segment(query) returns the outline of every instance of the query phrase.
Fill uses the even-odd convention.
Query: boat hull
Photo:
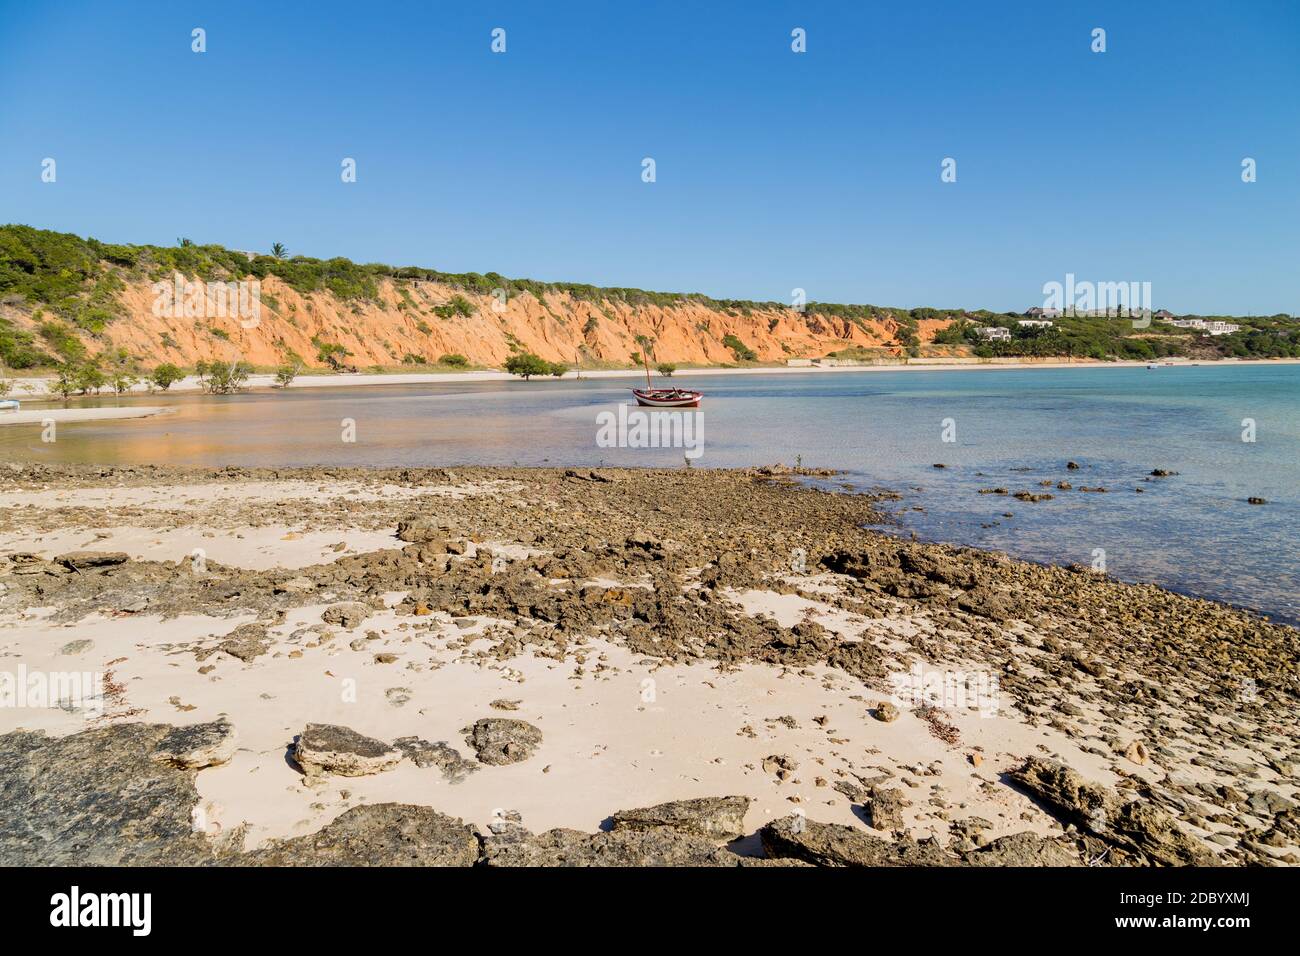
[[[651,390],[633,389],[633,393],[639,405],[644,407],[667,408],[698,408],[703,393],[682,389],[655,389]]]

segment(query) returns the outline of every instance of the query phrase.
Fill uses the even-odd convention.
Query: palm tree
[[[274,242],[271,248],[271,255],[278,259],[284,259],[287,255],[287,249],[281,242]]]
[[[183,238],[178,238],[177,242],[178,246],[183,247],[192,247],[194,244],[191,239],[182,237]]]

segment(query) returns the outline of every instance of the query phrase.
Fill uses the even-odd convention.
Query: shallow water
[[[1300,619],[1300,365],[841,373],[693,376],[680,382],[705,391],[703,449],[695,467],[724,467],[780,461],[846,470],[845,480],[861,488],[888,487],[905,495],[893,505],[903,529],[920,537],[998,549],[1033,560],[1091,564],[1103,549],[1108,572],[1128,581],[1146,581],[1260,610],[1295,624]],[[38,426],[0,428],[0,459],[126,464],[249,465],[448,465],[465,464],[685,466],[682,449],[599,448],[597,415],[629,400],[630,378],[296,390],[218,397],[187,395],[82,400],[74,405],[165,404],[170,413],[151,419],[62,425],[55,444],[42,444]],[[1055,494],[1054,500],[1032,503],[977,492],[993,486]],[[1038,486],[1048,480],[1108,488],[1103,495]],[[1174,478],[1144,480],[1154,467],[1178,471]],[[1255,420],[1255,442],[1242,441],[1243,419]],[[355,422],[355,443],[343,440],[348,419]],[[1247,505],[1250,495],[1266,498],[1266,506]],[[1084,467],[1067,472],[1067,459]]]

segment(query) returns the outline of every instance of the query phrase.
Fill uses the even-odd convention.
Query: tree
[[[59,367],[54,383],[54,389],[66,401],[76,389],[76,368],[66,363]]]
[[[193,247],[194,243],[191,239],[183,237],[177,238],[177,244],[179,247],[186,248]]]
[[[172,363],[161,363],[151,372],[149,378],[153,385],[165,392],[174,383],[184,378],[185,374],[180,367]]]
[[[325,342],[317,340],[313,343],[317,345],[317,361],[328,363],[333,370],[342,370],[343,366],[342,358],[350,356],[351,352],[342,344]]]
[[[138,383],[138,378],[133,374],[123,369],[116,369],[109,378],[109,383],[112,387],[115,393],[120,395],[131,390]]]
[[[283,243],[275,242],[271,248],[271,255],[277,259],[285,259],[287,256],[287,250]]]
[[[664,362],[657,365],[657,371],[665,377],[671,377],[678,367],[672,363]]]
[[[196,366],[196,373],[207,391],[213,394],[228,394],[241,388],[253,371],[252,366],[244,361],[224,362],[215,360],[210,362],[200,361]]]
[[[296,363],[292,364],[286,363],[278,367],[275,374],[275,379],[276,387],[283,388],[287,388],[296,377],[300,370],[301,366]]]
[[[552,367],[551,363],[530,352],[522,352],[511,356],[505,363],[505,370],[511,374],[521,376],[526,381],[535,375],[541,376],[551,373]]]
[[[75,369],[73,380],[76,390],[82,394],[97,393],[108,383],[105,374],[94,362],[86,362]]]
[[[563,377],[569,369],[569,367],[566,363],[549,363],[549,374],[557,378]]]

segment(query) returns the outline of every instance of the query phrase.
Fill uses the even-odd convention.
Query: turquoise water
[[[887,486],[905,497],[891,506],[902,530],[929,539],[994,548],[1034,560],[1092,564],[1096,548],[1105,550],[1107,571],[1128,581],[1150,581],[1300,622],[1300,365],[1201,367],[718,375],[677,379],[705,391],[703,452],[695,467],[723,467],[780,462],[844,469],[845,480],[863,489]],[[155,419],[62,426],[57,443],[43,444],[36,426],[0,428],[0,457],[21,460],[222,465],[406,465],[503,464],[684,466],[681,450],[597,447],[597,413],[628,400],[628,378],[258,392],[225,397],[187,396],[93,400],[89,404],[168,404],[172,413]],[[1054,494],[1055,499],[1034,504],[977,492],[994,486]],[[1106,487],[1104,494],[1039,487],[1042,480]],[[344,418],[356,421],[356,442],[342,442]],[[1172,478],[1143,481],[1155,467],[1179,472]],[[1243,442],[1243,418],[1255,421],[1255,442]],[[944,442],[945,419],[950,421],[956,442]],[[1260,507],[1245,503],[1251,495],[1269,500]],[[1067,472],[1068,459],[1084,467]]]

